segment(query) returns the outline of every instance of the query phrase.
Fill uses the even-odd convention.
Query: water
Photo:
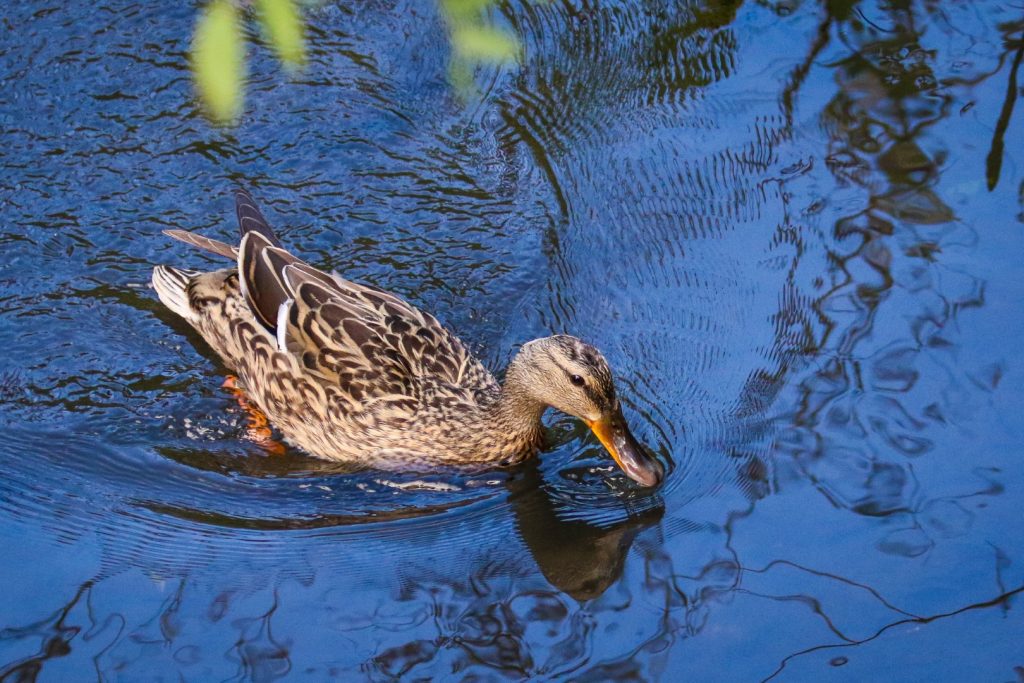
[[[568,678],[579,680],[1021,680],[1024,582],[1023,337],[1024,164],[1019,70],[1024,11],[1008,3],[738,3],[734,4],[508,3],[499,16],[524,39],[523,66],[482,70],[480,100],[462,104],[446,84],[446,38],[432,3],[326,4],[310,11],[311,64],[295,81],[281,74],[265,48],[252,44],[247,115],[235,130],[210,129],[192,101],[186,51],[195,11],[190,2],[103,2],[79,6],[41,0],[8,6],[0,39],[0,244],[0,424],[0,680],[326,680]],[[250,187],[287,244],[316,264],[399,293],[443,319],[497,372],[523,340],[555,332],[576,333],[602,348],[616,370],[634,433],[673,466],[656,496],[630,487],[579,423],[551,415],[552,450],[518,471],[422,477],[342,470],[295,453],[274,457],[248,438],[245,417],[223,384],[225,369],[187,326],[161,307],[147,284],[154,263],[207,267],[216,262],[162,237],[160,230],[183,227],[227,239],[234,234],[230,190]]]

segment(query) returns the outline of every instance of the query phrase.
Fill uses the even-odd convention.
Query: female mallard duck
[[[549,406],[584,420],[627,475],[645,486],[656,486],[665,474],[662,465],[639,446],[624,421],[608,364],[595,348],[571,336],[557,335],[525,343],[508,368],[503,386],[435,319],[392,294],[314,269],[283,248],[247,192],[240,190],[235,195],[242,242],[238,247],[177,229],[167,235],[236,261],[238,267],[202,273],[158,265],[151,280],[163,304],[189,322],[237,375],[249,395],[289,440],[315,456],[385,469],[414,469],[439,465],[510,465],[533,455],[542,444],[541,415]]]

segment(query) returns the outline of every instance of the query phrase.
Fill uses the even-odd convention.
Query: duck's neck
[[[499,442],[509,443],[512,449],[519,449],[525,454],[531,453],[542,445],[542,428],[541,417],[548,405],[536,398],[534,389],[538,380],[532,367],[517,356],[509,366],[504,383],[500,392],[489,407],[489,422]]]

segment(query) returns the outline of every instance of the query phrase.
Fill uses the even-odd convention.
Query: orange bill
[[[664,467],[659,461],[647,453],[631,434],[621,412],[621,408],[616,408],[614,413],[599,420],[587,423],[597,437],[618,465],[630,478],[644,486],[651,487],[658,485],[664,477]]]

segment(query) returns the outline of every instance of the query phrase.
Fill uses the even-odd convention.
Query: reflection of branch
[[[863,10],[856,7],[854,11],[861,20],[877,30],[878,32],[882,33],[899,34],[903,28],[898,26],[893,28],[885,28],[874,22],[865,14]]]
[[[990,151],[986,159],[986,178],[988,191],[994,190],[999,181],[1004,147],[1004,136],[1009,124],[1017,94],[1016,82],[1018,69],[1024,57],[1024,33],[1021,37],[1021,44],[1018,49],[1010,71],[1007,93],[995,130]]]
[[[1004,569],[1010,566],[1011,562],[1008,556],[1003,552],[1001,548],[990,542],[987,542],[990,547],[992,547],[995,553],[995,573],[996,585],[1001,592],[1006,592],[1006,588],[1004,583],[1002,574]],[[1003,609],[1004,615],[1009,609],[1009,605],[1004,603]]]
[[[42,647],[38,653],[12,663],[0,670],[0,681],[17,680],[36,680],[43,666],[48,660],[66,656],[71,652],[70,643],[81,630],[81,626],[73,626],[65,624],[71,612],[85,594],[91,591],[93,583],[90,579],[81,585],[70,602],[63,606],[52,619],[52,623],[48,625],[47,620],[24,628],[7,628],[0,630],[0,641],[32,635],[40,636],[43,641]]]
[[[809,653],[830,649],[858,646],[871,641],[877,638],[887,631],[898,626],[910,623],[925,624],[942,619],[959,615],[966,612],[990,607],[1007,603],[1014,596],[1024,592],[1024,584],[1011,591],[1005,592],[990,600],[983,602],[971,604],[953,611],[934,615],[927,617],[918,617],[903,619],[888,624],[869,637],[847,643],[832,644],[815,646],[792,654],[783,659],[776,670],[766,677],[762,682],[775,678],[785,667],[792,660]]]
[[[793,99],[808,74],[813,62],[828,43],[833,19],[830,11],[818,29],[816,38],[803,62],[795,68],[788,83],[782,93],[781,99],[786,116],[786,128],[791,131],[793,124]]]
[[[278,589],[274,588],[273,602],[266,612],[251,618],[244,618],[235,622],[239,628],[239,637],[231,650],[237,653],[239,661],[238,678],[248,680],[273,680],[286,675],[292,670],[292,664],[290,650],[291,640],[282,643],[275,639],[272,632],[272,618],[280,605]],[[249,634],[249,625],[256,625],[255,633]]]
[[[866,590],[882,604],[889,609],[912,618],[920,619],[920,616],[901,609],[890,603],[876,590],[870,586],[852,580],[842,576],[809,568],[794,562],[786,560],[774,560],[761,569],[743,568],[743,571],[752,573],[761,574],[765,573],[773,567],[777,565],[789,566],[814,575],[835,580],[848,585]]]
[[[783,596],[760,593],[746,589],[737,589],[735,593],[750,595],[776,602],[796,602],[808,606],[812,612],[822,619],[828,629],[839,638],[849,643],[853,643],[857,641],[843,634],[823,609],[821,601],[817,599],[803,594],[791,595],[783,595]]]

